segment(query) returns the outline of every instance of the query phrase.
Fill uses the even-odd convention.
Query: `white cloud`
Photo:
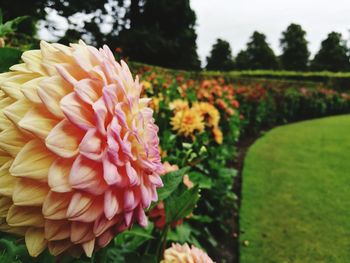
[[[344,39],[349,39],[350,21],[350,0],[288,0],[209,0],[191,0],[191,5],[197,15],[198,52],[203,62],[209,53],[212,45],[217,38],[222,38],[230,42],[234,54],[237,54],[240,50],[244,48],[253,31],[256,30],[266,34],[269,42],[277,54],[280,54],[279,43],[281,32],[285,30],[288,25],[293,22],[301,25],[307,33],[307,39],[309,42],[309,49],[313,55],[319,48],[321,41],[332,31],[342,32]]]

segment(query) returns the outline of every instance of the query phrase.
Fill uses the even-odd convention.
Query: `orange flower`
[[[213,128],[213,133],[214,139],[218,144],[222,144],[223,140],[223,135],[221,130],[217,127]]]
[[[175,115],[171,120],[172,129],[176,131],[177,131],[178,134],[186,136],[186,137],[191,136],[196,132],[200,133],[204,131],[204,120],[202,116],[195,110],[191,109],[187,109],[182,111],[178,111]]]

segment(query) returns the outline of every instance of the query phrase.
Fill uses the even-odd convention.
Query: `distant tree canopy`
[[[227,41],[221,39],[217,39],[216,43],[213,46],[209,57],[207,57],[207,62],[206,69],[209,70],[219,70],[226,71],[233,70],[234,66],[233,58],[232,55],[232,51],[230,45]]]
[[[237,54],[235,61],[235,65],[236,69],[242,70],[246,70],[250,68],[250,59],[247,52],[248,51],[242,50]]]
[[[39,21],[52,33],[58,37],[58,41],[65,44],[76,41],[81,38],[89,44],[100,46],[107,43],[110,47],[123,47],[123,54],[134,60],[142,62],[175,68],[192,69],[200,69],[200,63],[197,53],[196,40],[197,36],[194,28],[196,20],[196,15],[190,7],[189,0],[133,0],[129,1],[123,0],[114,1],[104,0],[85,1],[79,0],[59,0],[55,1],[49,0],[0,0],[0,7],[4,9],[5,20],[20,16],[27,15],[31,17],[30,28],[24,30],[29,34],[35,34],[35,26]],[[53,12],[65,19],[68,27],[63,36],[59,36],[61,25],[50,16]]]
[[[336,71],[350,71],[349,53],[348,55],[349,50],[347,49],[346,42],[342,38],[342,34],[335,32],[331,32],[325,40],[321,42],[321,47],[311,63],[311,68],[317,71],[321,70]]]
[[[239,53],[237,57],[237,69],[277,69],[279,65],[278,60],[273,51],[270,47],[266,40],[266,36],[263,34],[255,31],[251,37],[247,45],[247,49],[244,51]],[[238,66],[244,66],[241,68]]]
[[[306,39],[305,40],[306,33],[300,25],[295,24],[291,23],[286,30],[287,31],[282,32],[282,38],[280,39],[280,43],[282,50],[282,54],[280,57],[282,68],[288,70],[303,71],[307,69],[308,65],[308,61],[310,53],[309,53],[307,45],[308,43]]]
[[[174,68],[191,69],[200,69],[200,63],[197,52],[196,40],[197,36],[194,28],[196,21],[196,17],[195,12],[191,9],[189,0],[148,0],[144,1],[136,0],[132,0],[128,15],[130,19],[130,28],[125,27],[120,34],[119,38],[121,46],[126,54],[133,60]],[[137,12],[137,6],[141,8]]]

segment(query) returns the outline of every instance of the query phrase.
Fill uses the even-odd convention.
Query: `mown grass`
[[[289,125],[274,129],[261,138],[250,148],[245,163],[243,174],[242,204],[240,214],[240,225],[241,231],[240,240],[241,263],[248,263],[270,262],[289,263],[337,262],[341,263],[350,262],[350,115],[326,118]]]

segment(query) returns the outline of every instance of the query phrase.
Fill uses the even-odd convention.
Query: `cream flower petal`
[[[44,225],[44,219],[41,212],[41,208],[39,207],[25,207],[12,205],[9,210],[6,220],[9,225],[12,226],[24,226],[43,227]]]
[[[16,128],[15,128],[13,124],[12,123],[7,129],[2,131],[0,134],[0,148],[7,152],[13,156],[15,157],[20,151],[28,141],[28,138],[24,137],[22,133]]]
[[[74,243],[82,243],[87,242],[95,238],[93,231],[93,225],[94,224],[90,223],[72,222],[71,229],[71,241]]]
[[[45,139],[53,128],[58,122],[58,120],[53,117],[50,113],[46,112],[45,111],[43,107],[37,106],[35,107],[34,107],[25,114],[18,124],[21,128],[31,133],[36,136],[42,140],[46,140]]]
[[[45,69],[41,66],[42,55],[40,50],[31,50],[23,53],[21,59],[25,62],[28,69],[33,72],[37,73],[41,75],[45,75],[47,74]]]
[[[72,198],[67,211],[67,218],[73,221],[79,221],[88,223],[91,222],[95,221],[103,212],[103,202],[102,198],[96,198],[88,194],[82,193],[75,193],[72,197]]]
[[[39,183],[35,181],[30,179],[29,179],[22,178],[18,179],[14,188],[13,197],[13,201],[14,205],[21,206],[41,206],[43,203],[49,191],[47,184]]]
[[[32,102],[37,104],[41,104],[42,102],[38,94],[39,83],[44,80],[48,78],[45,77],[38,77],[40,78],[35,78],[25,83],[21,86],[21,90],[23,94],[26,98]]]
[[[72,245],[72,241],[71,243],[70,239],[66,239],[64,240],[55,241],[51,241],[48,243],[48,247],[50,252],[53,256],[56,256],[60,254],[64,251],[71,247]]]
[[[52,191],[50,191],[45,200],[42,208],[42,212],[45,218],[46,219],[57,220],[61,220],[66,219],[67,211],[71,198],[72,195],[69,193],[56,193]]]
[[[73,189],[81,189],[92,193],[95,195],[100,195],[106,190],[107,186],[103,179],[101,170],[102,164],[98,162],[92,161],[88,159],[81,155],[79,155],[75,160],[70,171],[69,182]]]
[[[31,140],[23,147],[16,157],[10,168],[10,173],[14,176],[26,177],[28,178],[35,179],[41,181],[47,181],[48,173],[49,169],[51,165],[55,159],[55,156],[48,151],[40,141],[36,140]]]
[[[49,169],[48,174],[48,184],[53,192],[58,192],[62,193],[67,192],[71,192],[72,188],[69,182],[69,176],[72,165],[72,164],[74,160],[72,159],[57,158],[52,164]]]
[[[57,76],[52,76],[54,77],[47,78],[40,82],[39,85],[37,92],[38,92],[38,96],[40,97],[41,101],[45,106],[52,114],[58,118],[63,118],[64,116],[63,111],[62,111],[60,106],[60,102],[63,97],[71,92],[72,90],[61,78]]]
[[[69,158],[73,157],[77,155],[79,151],[79,144],[82,139],[84,135],[82,131],[74,125],[72,125],[68,120],[64,119],[54,127],[50,132],[47,137],[45,142],[48,149],[49,149],[56,154],[61,157],[65,158]]]
[[[29,254],[33,257],[37,257],[46,248],[47,242],[44,237],[44,229],[42,228],[30,228],[26,231],[25,236],[25,242],[28,249]]]
[[[0,168],[0,194],[2,195],[11,197],[13,194],[14,189],[16,181],[16,178],[11,175],[9,171],[9,169],[12,163],[12,160],[11,160],[6,163]]]
[[[87,103],[85,103],[79,99],[75,93],[71,93],[67,95],[61,100],[60,106],[61,105],[62,110],[67,118],[74,124],[78,127],[84,130],[88,130],[90,128],[94,128],[93,122],[93,112],[90,105],[83,105]]]
[[[3,109],[3,112],[7,118],[11,121],[17,126],[18,122],[22,119],[27,112],[28,110],[32,108],[32,105],[30,101],[26,99],[21,99]]]
[[[71,225],[70,223],[63,220],[45,220],[45,239],[46,239],[50,241],[64,240],[65,239],[70,238],[71,230]]]

